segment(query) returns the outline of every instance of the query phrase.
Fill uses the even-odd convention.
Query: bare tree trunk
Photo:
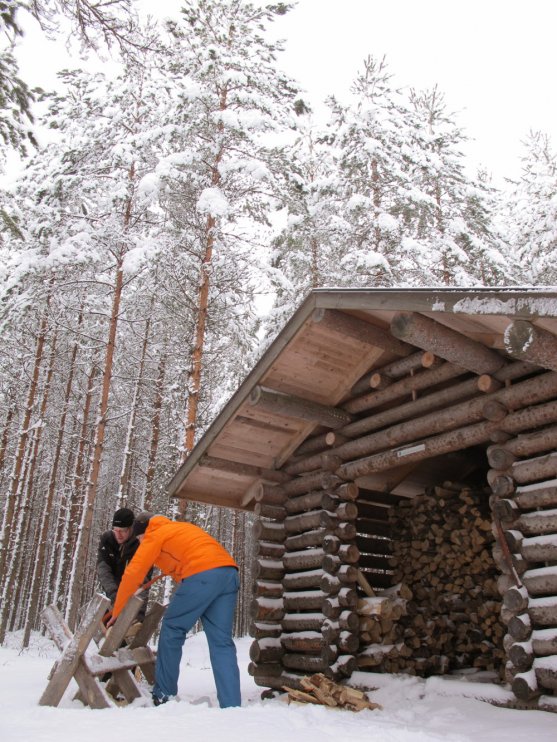
[[[87,471],[88,455],[87,457],[89,419],[95,390],[96,379],[99,369],[97,364],[93,362],[89,374],[79,437],[79,443],[75,458],[73,471],[71,475],[71,483],[68,484],[68,471],[64,479],[66,495],[65,500],[65,507],[61,505],[58,523],[56,544],[59,549],[58,567],[54,589],[54,603],[62,595],[68,597],[70,585],[71,567],[74,561],[79,526],[81,518]],[[68,466],[72,462],[68,458]]]
[[[109,326],[108,339],[104,364],[91,465],[90,475],[81,518],[76,548],[75,566],[70,583],[70,593],[67,611],[68,622],[71,628],[75,626],[80,597],[86,570],[89,542],[93,517],[93,512],[100,472],[107,419],[109,395],[111,385],[116,337],[123,285],[122,257],[117,264],[116,278]]]
[[[5,454],[7,448],[9,437],[9,431],[12,419],[15,413],[15,403],[9,407],[7,412],[2,435],[0,443],[0,473],[4,470]]]
[[[135,429],[139,396],[143,380],[144,370],[149,338],[151,321],[149,317],[146,322],[139,367],[133,395],[126,438],[118,492],[117,497],[118,507],[122,506],[128,503],[129,497],[130,481],[132,468],[132,459],[135,440]],[[153,306],[153,302],[151,302],[151,311]]]
[[[55,334],[52,341],[48,369],[45,380],[39,415],[39,424],[34,428],[27,471],[22,479],[23,486],[18,499],[18,512],[15,520],[16,524],[10,548],[11,559],[6,571],[6,595],[0,614],[0,645],[4,641],[7,624],[6,619],[9,614],[9,601],[7,597],[14,594],[16,580],[19,571],[17,604],[21,606],[22,600],[21,592],[24,570],[19,567],[26,562],[26,550],[30,547],[29,536],[31,529],[30,521],[33,516],[33,496],[35,481],[35,474],[41,443],[45,417],[47,408],[54,369],[57,339]],[[44,566],[35,558],[28,566],[32,569],[41,570]]]
[[[94,508],[100,475],[103,450],[107,421],[108,410],[119,316],[124,283],[123,264],[126,248],[122,243],[116,255],[116,273],[101,386],[100,397],[95,432],[88,485],[84,503],[76,547],[75,566],[71,576],[69,600],[66,612],[70,627],[74,629],[81,593],[86,584],[86,578]],[[126,202],[123,218],[123,233],[127,232],[132,219],[133,197],[130,195]],[[133,183],[136,176],[135,166],[132,162],[128,174],[129,185]]]
[[[33,369],[29,386],[23,419],[19,434],[18,442],[11,477],[11,484],[6,503],[0,545],[0,582],[5,585],[6,561],[12,534],[17,494],[19,490],[22,469],[26,453],[29,434],[29,428],[36,398],[48,325],[47,312],[50,301],[50,296],[48,296],[44,315],[40,325],[36,346]]]
[[[190,382],[186,408],[186,418],[185,435],[182,462],[188,457],[194,446],[196,431],[205,338],[210,282],[210,268],[212,261],[214,245],[214,233],[216,226],[216,219],[211,215],[207,217],[204,233],[204,254],[202,259],[198,292],[196,321],[191,366]],[[220,186],[221,178],[219,168],[224,152],[224,148],[222,144],[216,155],[211,168],[211,187]],[[227,90],[226,85],[221,92],[219,111],[227,110]],[[223,126],[220,122],[218,126],[219,134],[223,133]]]
[[[160,432],[160,426],[162,406],[162,392],[166,368],[166,351],[159,360],[158,371],[155,389],[155,397],[153,405],[153,413],[151,431],[151,437],[147,470],[146,476],[143,507],[147,510],[151,510],[153,506],[153,484]]]
[[[65,389],[64,404],[58,427],[58,432],[54,458],[51,469],[47,495],[43,515],[40,524],[36,562],[38,569],[34,569],[30,590],[30,599],[22,644],[26,648],[29,644],[31,628],[38,622],[38,607],[42,584],[45,580],[45,558],[48,547],[48,538],[54,501],[60,459],[65,432],[67,415],[69,406],[79,344],[75,341],[71,355],[71,361]],[[83,314],[80,312],[78,319],[78,331],[82,324]]]

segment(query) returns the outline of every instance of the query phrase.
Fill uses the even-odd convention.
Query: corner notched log
[[[549,369],[557,370],[557,338],[551,333],[524,320],[516,320],[508,326],[504,334],[504,342],[506,351],[513,357],[524,359]]]

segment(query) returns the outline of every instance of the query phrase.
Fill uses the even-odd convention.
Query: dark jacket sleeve
[[[110,563],[110,548],[104,535],[100,538],[97,560],[97,575],[102,589],[113,604],[117,593],[118,585]]]

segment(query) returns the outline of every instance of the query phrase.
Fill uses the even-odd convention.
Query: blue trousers
[[[182,649],[187,633],[200,618],[206,635],[219,704],[221,708],[241,705],[240,682],[236,651],[232,636],[234,615],[239,587],[238,569],[231,567],[220,567],[196,574],[183,580],[178,587],[168,606],[162,622],[158,645],[153,694],[158,697],[176,695]]]

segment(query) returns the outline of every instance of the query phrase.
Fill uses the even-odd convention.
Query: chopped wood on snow
[[[353,711],[360,711],[364,709],[374,710],[383,708],[378,704],[371,702],[363,691],[344,685],[337,684],[321,673],[303,677],[300,681],[303,691],[283,686],[288,695],[288,702],[310,703],[323,705],[335,708],[341,708]]]

